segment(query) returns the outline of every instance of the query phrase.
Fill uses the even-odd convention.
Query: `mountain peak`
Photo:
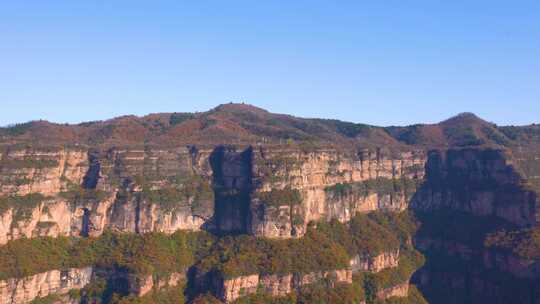
[[[214,108],[213,110],[219,112],[230,112],[235,113],[242,112],[246,112],[258,114],[268,114],[269,112],[263,109],[250,104],[244,103],[232,103],[222,104]]]
[[[479,117],[473,113],[469,112],[464,112],[456,115],[448,119],[441,122],[440,124],[446,125],[463,124],[488,124],[488,122]]]

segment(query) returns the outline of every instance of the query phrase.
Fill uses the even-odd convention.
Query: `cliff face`
[[[98,236],[106,229],[111,229],[116,231],[141,233],[155,231],[171,233],[179,229],[197,230],[212,217],[214,200],[210,184],[211,171],[208,162],[208,153],[187,149],[170,151],[154,150],[150,151],[140,150],[72,151],[67,149],[48,153],[34,150],[8,151],[3,155],[1,168],[4,180],[2,184],[2,199],[0,211],[0,244],[22,237],[51,236]]]
[[[352,283],[352,270],[334,270],[332,271],[315,272],[306,274],[267,275],[262,275],[256,274],[247,276],[243,276],[230,279],[224,279],[216,278],[214,282],[216,290],[214,292],[220,299],[227,303],[232,302],[240,297],[262,291],[273,296],[278,297],[283,296],[306,285],[312,284],[324,279],[330,280],[335,283]]]
[[[426,255],[427,264],[415,274],[413,281],[419,285],[429,301],[440,303],[485,302],[498,303],[535,303],[538,297],[539,261],[533,254],[536,250],[534,237],[522,240],[523,243],[513,248],[527,248],[530,258],[520,256],[514,252],[500,250],[489,245],[490,235],[506,231],[527,231],[538,227],[539,202],[538,193],[533,189],[515,164],[515,160],[510,152],[493,149],[462,149],[443,151],[430,151],[426,165],[426,179],[413,198],[411,206],[422,213],[424,225],[416,236],[414,242],[416,247]]]
[[[19,279],[11,279],[0,281],[0,303],[13,304],[28,303],[36,298],[43,297],[54,294],[66,294],[69,290],[82,288],[89,283],[92,277],[92,267],[77,269],[73,268],[64,271],[54,270]]]
[[[149,293],[154,290],[159,290],[166,287],[173,287],[179,285],[182,281],[186,279],[186,274],[174,272],[166,276],[159,278],[152,275],[142,276],[136,276],[132,275],[127,278],[128,283],[129,287],[129,294],[134,295],[140,297],[145,295]]]
[[[220,234],[243,233],[274,238],[302,237],[310,221],[331,221],[348,222],[356,212],[369,212],[378,210],[401,211],[410,207],[426,213],[449,209],[477,216],[494,216],[521,227],[537,226],[538,194],[529,189],[506,152],[490,149],[467,149],[423,152],[419,151],[392,153],[379,150],[361,150],[356,153],[346,153],[329,149],[319,149],[308,152],[299,149],[258,147],[237,148],[224,146],[201,149],[193,146],[180,149],[123,149],[89,150],[66,148],[56,150],[8,149],[2,156],[2,201],[0,229],[0,244],[23,237],[54,236],[100,236],[106,228],[121,232],[145,233],[157,231],[171,233],[179,229],[188,230],[206,229]],[[465,260],[475,260],[478,255],[483,257],[483,267],[525,278],[537,278],[538,262],[490,251],[479,252],[457,242],[416,238],[416,243],[422,250],[446,250]],[[283,295],[301,286],[302,280],[291,275],[255,275],[223,281],[216,293],[227,302],[262,286],[270,294]],[[357,256],[351,262],[351,270],[374,272],[398,266],[399,252],[387,252],[376,256]],[[154,286],[162,286],[164,282],[154,282],[150,277],[132,280],[133,294],[143,295]],[[15,295],[25,289],[21,285],[8,284],[4,289]],[[432,281],[425,278],[434,274],[422,269],[424,282]],[[413,181],[397,185],[396,181]],[[27,297],[46,295],[42,292]],[[457,282],[465,278],[453,277]]]
[[[350,262],[351,269],[355,272],[358,271],[365,271],[375,273],[388,268],[397,267],[399,263],[399,250],[394,250],[396,251],[384,252],[375,256],[362,256],[358,255],[353,258]]]
[[[305,153],[297,150],[274,150],[261,148],[253,151],[253,172],[255,188],[255,197],[251,202],[251,233],[268,237],[282,237],[300,236],[304,234],[307,223],[313,221],[337,219],[341,222],[347,222],[358,212],[366,212],[378,210],[389,210],[398,211],[406,209],[409,199],[404,192],[391,190],[387,193],[377,193],[376,189],[335,193],[330,188],[337,185],[347,186],[379,179],[391,180],[398,179],[422,180],[425,157],[421,151],[408,152],[391,154],[380,150],[370,151],[362,150],[353,155],[340,153],[332,150]],[[297,190],[302,198],[296,202],[278,199],[267,201],[257,198],[258,194],[284,189]]]
[[[409,284],[407,283],[403,283],[405,284],[400,284],[377,292],[377,299],[382,300],[388,299],[393,297],[402,298],[407,296],[409,289]]]
[[[55,195],[67,187],[69,183],[81,184],[84,176],[88,170],[88,159],[86,151],[79,149],[66,149],[58,148],[40,149],[9,147],[2,152],[0,167],[0,193],[5,196],[10,195],[24,196],[33,193],[38,193],[46,196]]]
[[[0,243],[4,244],[11,240],[44,236],[98,237],[107,229],[120,232],[140,233],[157,232],[173,233],[178,230],[209,230],[221,234],[248,233],[260,236],[285,238],[302,237],[310,221],[337,219],[347,223],[356,212],[405,209],[410,198],[404,191],[399,190],[382,193],[370,188],[343,193],[337,193],[327,188],[340,184],[352,185],[378,179],[390,180],[404,178],[422,180],[423,155],[419,151],[391,155],[387,152],[363,150],[352,154],[323,149],[307,152],[298,149],[238,148],[221,146],[204,150],[192,146],[181,149],[124,149],[116,148],[93,150],[66,148],[50,151],[26,148],[18,150],[8,149],[2,156],[2,173],[10,180],[2,185],[2,200],[0,231]],[[349,277],[343,279],[343,274],[350,274],[350,270],[336,271],[298,275],[258,275],[257,286],[261,284],[268,293],[282,295],[329,276],[337,278],[337,282],[351,281]],[[397,265],[398,253],[370,257],[356,257],[354,269],[374,272]],[[165,285],[174,286],[178,278],[157,281],[150,277],[123,278],[129,283],[129,293],[140,296]],[[240,296],[239,288],[245,291],[250,280],[238,278],[224,282],[217,293],[225,300]],[[267,200],[265,195],[273,191],[292,192],[297,196]],[[4,292],[14,294],[25,291],[21,285],[8,284]],[[49,295],[44,292],[38,292],[15,303]],[[52,289],[51,294],[61,294],[65,291]],[[87,281],[80,286],[71,286],[75,290],[86,285]],[[234,280],[249,282],[240,284]]]
[[[537,193],[525,186],[525,181],[513,165],[511,158],[501,150],[485,149],[463,149],[461,150],[433,151],[429,153],[426,168],[426,181],[416,194],[413,200],[412,207],[418,210],[433,210],[447,208],[459,211],[464,211],[479,216],[493,215],[520,226],[527,226],[536,225],[540,216],[540,200]]]
[[[410,198],[403,192],[379,193],[367,191],[336,194],[326,189],[339,183],[350,184],[377,179],[422,179],[424,159],[421,152],[398,153],[393,157],[380,151],[361,151],[354,155],[346,155],[333,150],[320,150],[309,152],[293,149],[240,149],[221,147],[199,151],[195,146],[183,149],[163,150],[133,150],[111,149],[100,151],[73,150],[66,148],[51,152],[29,149],[6,151],[2,157],[1,176],[4,180],[1,187],[4,204],[0,211],[0,244],[22,237],[51,236],[98,236],[106,229],[124,232],[142,233],[156,231],[171,233],[179,229],[190,230],[208,229],[223,233],[246,232],[260,236],[285,238],[302,236],[309,221],[336,219],[345,223],[357,212],[380,210],[404,210]],[[301,197],[294,203],[286,200],[262,201],[257,194],[283,189],[297,190]]]
[[[351,259],[349,268],[324,271],[319,271],[300,273],[295,272],[283,274],[279,273],[275,274],[259,273],[230,277],[225,276],[222,272],[215,270],[205,273],[198,273],[195,279],[196,289],[200,292],[210,292],[223,301],[227,303],[232,302],[241,297],[247,296],[251,294],[262,293],[276,297],[282,297],[299,290],[303,287],[324,281],[332,286],[339,283],[353,284],[353,274],[358,273],[377,273],[386,269],[390,269],[398,267],[399,261],[399,250],[393,250],[372,256],[367,255],[363,256],[358,255]],[[400,289],[402,285],[396,285],[383,290],[378,290],[376,295],[378,299],[385,299],[392,296],[401,297],[407,297],[407,290],[402,294],[392,291],[392,288]]]

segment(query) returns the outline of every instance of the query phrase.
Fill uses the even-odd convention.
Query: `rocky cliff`
[[[222,300],[227,303],[232,302],[241,297],[256,293],[264,293],[276,297],[282,297],[300,289],[305,286],[323,281],[331,282],[331,284],[337,284],[342,283],[353,284],[353,274],[359,272],[367,272],[376,273],[389,268],[398,267],[399,259],[399,251],[392,251],[379,254],[372,257],[367,255],[363,257],[357,256],[350,260],[350,267],[343,269],[303,273],[271,274],[257,274],[247,275],[230,278],[225,278],[221,275],[216,273],[212,274],[210,282],[201,280],[199,288],[204,289],[204,285],[211,285],[212,293]],[[385,299],[391,297],[407,297],[407,289],[400,293],[394,289],[403,291],[401,285],[397,285],[386,289],[378,291],[377,299]]]
[[[258,275],[258,274],[217,281],[215,295],[225,302],[229,303],[243,296],[262,291],[277,297],[283,296],[306,285],[311,284],[324,279],[331,280],[335,283],[347,283],[352,284],[352,272],[349,270],[335,270],[333,271],[317,272],[305,274],[268,275]]]
[[[66,148],[53,152],[26,148],[21,150],[10,149],[2,155],[1,168],[3,176],[1,205],[0,244],[21,237],[52,236],[99,236],[105,229],[141,233],[155,231],[171,233],[179,229],[197,230],[212,217],[214,200],[210,184],[210,173],[207,154],[186,148],[169,151],[157,150],[129,150],[109,149],[105,151],[83,151]]]
[[[69,125],[59,125],[41,121],[0,129],[0,245],[17,248],[19,241],[66,237],[91,242],[111,233],[142,235],[157,233],[172,234],[178,231],[205,231],[214,236],[198,243],[189,238],[178,240],[183,250],[193,247],[189,261],[194,266],[212,257],[214,275],[204,281],[220,300],[230,301],[259,290],[276,297],[303,291],[305,286],[330,276],[366,291],[365,300],[369,302],[408,294],[410,272],[421,264],[411,245],[423,250],[427,264],[412,277],[426,294],[441,303],[502,298],[513,278],[534,289],[538,280],[538,256],[530,253],[540,249],[522,244],[535,244],[540,217],[539,179],[540,173],[540,132],[537,126],[517,127],[498,127],[471,114],[463,114],[437,124],[386,128],[322,119],[305,119],[271,113],[248,105],[230,104],[206,112],[155,114],[143,117],[126,116],[106,121]],[[138,240],[112,262],[102,257],[85,260],[85,265],[96,264],[94,270],[110,281],[115,270],[120,281],[129,283],[118,296],[143,295],[167,285],[173,286],[184,279],[178,269],[156,272],[150,254],[142,265],[133,262],[140,274],[126,278],[125,254],[147,250]],[[16,303],[67,291],[54,280],[57,270],[2,281],[2,299]],[[434,297],[435,281],[446,282],[456,290],[479,290],[462,297]],[[71,289],[79,289],[94,278],[73,274],[73,283],[65,283]],[[243,273],[229,274],[244,266],[246,256],[261,263]],[[246,255],[246,241],[256,243],[258,256]],[[460,272],[440,265],[467,265],[473,270]],[[301,260],[307,249],[319,265]],[[534,303],[535,293],[521,297],[523,303]],[[376,214],[366,220],[354,220],[358,214]],[[287,266],[276,259],[275,254],[287,255]],[[159,245],[169,243],[159,234],[156,238]],[[185,278],[191,287],[194,278],[192,273]],[[516,253],[510,249],[509,242],[522,250]],[[497,280],[489,279],[488,272],[500,275]],[[351,272],[360,273],[355,280],[349,278]],[[412,224],[416,216],[420,225]],[[297,269],[287,273],[287,267]]]
[[[345,223],[357,212],[367,212],[377,210],[404,210],[409,200],[404,190],[394,191],[392,184],[384,193],[373,187],[360,189],[356,191],[335,193],[330,188],[336,184],[353,185],[361,182],[402,179],[422,180],[424,157],[420,152],[410,152],[391,155],[378,151],[361,151],[349,156],[334,150],[315,150],[308,153],[298,149],[245,148],[219,147],[212,149],[200,149],[192,147],[171,150],[155,150],[111,149],[99,151],[64,148],[48,152],[44,149],[10,149],[2,154],[2,201],[0,229],[0,243],[23,237],[50,236],[99,236],[105,229],[141,233],[155,231],[171,233],[179,229],[196,230],[203,228],[223,232],[245,232],[268,237],[282,237],[301,236],[310,221],[337,219]],[[295,191],[299,194],[297,201],[263,200],[264,193],[285,189]]]
[[[511,223],[524,227],[537,225],[540,218],[540,199],[537,192],[528,187],[524,178],[513,164],[511,155],[501,150],[489,149],[462,149],[458,150],[434,151],[429,152],[426,168],[426,183],[416,193],[413,202],[413,208],[421,210],[431,210],[445,208],[468,212],[474,215],[483,216],[492,215],[506,220]]]
[[[378,149],[373,151],[361,150],[353,154],[345,154],[332,150],[319,150],[311,152],[261,149],[254,151],[254,174],[256,187],[254,198],[251,202],[251,234],[272,237],[302,236],[308,222],[313,221],[337,219],[342,222],[347,222],[358,212],[366,212],[378,210],[388,210],[399,211],[407,208],[409,198],[405,189],[395,189],[392,180],[422,180],[425,157],[421,151],[414,151],[392,154]],[[296,200],[280,199],[280,190],[297,191],[300,197]],[[275,192],[275,196],[263,194]]]
[[[39,297],[45,297],[54,294],[65,294],[74,289],[80,289],[89,283],[92,277],[92,268],[89,267],[80,269],[54,270],[19,279],[10,279],[0,281],[0,299],[1,303],[12,304],[28,303]]]
[[[383,252],[374,256],[367,255],[363,256],[358,255],[351,259],[350,263],[351,269],[355,272],[360,271],[375,272],[375,273],[387,268],[397,267],[399,263],[399,250],[394,250],[396,251]]]

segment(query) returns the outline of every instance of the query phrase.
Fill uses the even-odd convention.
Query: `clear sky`
[[[75,122],[104,119],[127,114],[143,115],[154,112],[203,111],[230,101],[243,101],[276,112],[308,117],[321,117],[383,125],[402,125],[420,122],[436,122],[458,113],[469,111],[500,125],[540,123],[540,1],[474,0],[319,1],[315,0],[253,1],[135,1],[19,1],[0,2],[0,125],[42,118],[57,122]]]

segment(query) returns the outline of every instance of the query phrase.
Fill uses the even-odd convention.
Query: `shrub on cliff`
[[[349,196],[366,196],[370,194],[376,194],[380,196],[389,195],[394,195],[403,193],[410,197],[414,194],[418,185],[418,181],[410,178],[403,178],[395,179],[379,177],[378,178],[370,179],[364,181],[351,183],[339,183],[325,188],[325,192],[335,198],[340,199]]]
[[[73,243],[70,239],[63,237],[56,238],[46,237],[41,238],[23,239],[9,242],[0,248],[0,279],[5,279],[13,277],[23,277],[50,270],[60,268],[70,263],[71,257],[69,253],[71,247]]]
[[[371,220],[375,222],[388,230],[395,236],[398,238],[402,245],[405,244],[409,244],[412,240],[412,236],[416,234],[420,226],[420,223],[413,212],[409,210],[397,213],[395,212],[373,212],[368,214],[367,217]]]
[[[202,207],[209,202],[213,202],[214,198],[214,193],[208,181],[199,176],[193,175],[171,177],[168,185],[161,185],[156,189],[151,180],[144,176],[136,176],[135,181],[142,189],[140,196],[141,199],[150,203],[159,205],[164,211],[172,211],[181,206],[185,207],[189,206],[192,210],[196,210]]]
[[[380,225],[376,222],[372,220],[366,215],[362,214],[357,214],[350,222],[348,226],[335,220],[328,223],[317,223],[317,230],[321,233],[328,236],[328,238],[339,244],[345,248],[351,257],[358,254],[363,255],[368,255],[373,256],[385,251],[393,251],[399,248],[399,242],[395,235],[391,233],[388,229]]]
[[[27,219],[31,216],[32,210],[37,207],[40,203],[46,199],[46,197],[38,193],[33,193],[28,195],[20,196],[14,196],[0,197],[0,215],[12,207],[14,210],[14,221],[19,221]]]
[[[299,204],[303,201],[300,192],[296,189],[286,188],[284,189],[272,189],[271,191],[261,192],[256,192],[256,197],[266,204],[270,206],[284,206],[282,205],[290,206]]]
[[[133,296],[121,297],[123,296],[112,297],[108,304],[153,304],[157,303],[162,304],[183,304],[186,302],[184,296],[184,290],[185,284],[181,284],[177,286],[169,286],[158,290],[154,290],[147,294],[141,297]],[[89,301],[88,301],[82,303],[92,303],[94,302]]]

